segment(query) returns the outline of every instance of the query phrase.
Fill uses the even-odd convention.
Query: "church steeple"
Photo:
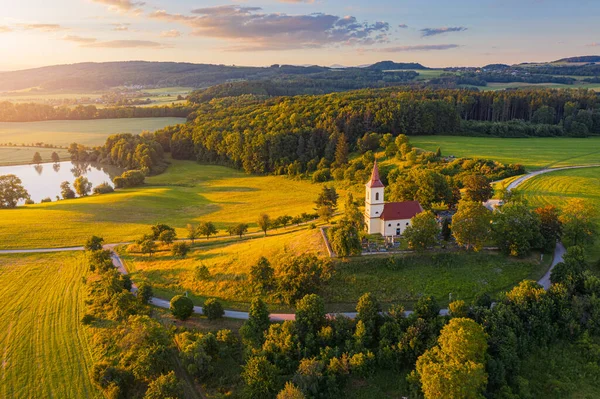
[[[384,185],[381,181],[377,162],[375,160],[370,180],[366,183],[365,202],[365,223],[367,227],[367,233],[372,234],[380,232],[381,226],[380,218],[383,212],[385,204],[384,197]]]
[[[377,161],[375,160],[372,172],[370,181],[367,183],[367,187],[372,188],[379,188],[384,187],[384,186],[380,179],[378,165],[377,166]]]

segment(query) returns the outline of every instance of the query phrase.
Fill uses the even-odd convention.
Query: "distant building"
[[[384,186],[380,179],[377,162],[375,162],[370,180],[366,185],[365,210],[365,222],[368,234],[380,234],[387,238],[394,238],[402,235],[407,227],[411,225],[411,218],[424,211],[418,201],[396,202],[390,202],[386,203],[384,200]]]

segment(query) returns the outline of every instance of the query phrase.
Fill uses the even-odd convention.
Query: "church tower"
[[[377,161],[375,161],[370,181],[366,184],[365,207],[365,223],[369,234],[381,233],[381,223],[380,218],[384,209],[384,186],[380,179]]]

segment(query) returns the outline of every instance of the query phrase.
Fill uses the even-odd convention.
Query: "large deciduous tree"
[[[212,222],[202,222],[198,227],[198,231],[202,236],[206,236],[207,240],[208,240],[211,235],[216,235],[218,231],[215,226]]]
[[[528,254],[532,248],[541,246],[543,239],[540,232],[540,220],[538,214],[532,211],[525,202],[517,201],[512,201],[503,206],[494,213],[492,228],[495,239],[498,246],[503,253],[513,256],[523,256]]]
[[[430,210],[416,215],[411,220],[411,225],[407,227],[404,233],[404,237],[408,240],[409,249],[423,250],[434,245],[436,242],[436,238],[440,231],[440,228],[435,216]]]
[[[540,219],[540,232],[543,238],[543,247],[546,252],[552,252],[556,245],[557,240],[560,238],[562,230],[562,225],[559,219],[559,212],[558,208],[552,205],[549,205],[537,208],[535,211]]]
[[[480,202],[466,201],[461,201],[458,206],[458,210],[452,219],[452,234],[456,240],[457,244],[464,247],[468,250],[473,250],[478,251],[482,249],[485,242],[489,236],[490,228],[490,223],[492,216],[488,209],[483,206]]]
[[[485,202],[491,198],[493,194],[493,189],[485,176],[480,175],[476,174],[466,176],[463,180],[463,183],[465,191],[464,194],[466,200],[470,201]]]
[[[74,181],[73,186],[76,192],[80,197],[89,195],[92,189],[92,184],[87,178],[83,176],[80,176]]]
[[[563,241],[567,247],[577,245],[582,246],[591,245],[595,240],[597,230],[595,220],[597,213],[594,207],[589,203],[581,199],[574,198],[568,201],[564,207],[559,219],[563,227],[563,233],[562,237]]]
[[[23,186],[21,180],[17,176],[10,174],[12,175],[6,175],[0,176],[0,208],[15,208],[20,200],[26,200],[30,198],[28,193]]]

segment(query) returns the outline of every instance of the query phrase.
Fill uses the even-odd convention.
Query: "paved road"
[[[556,247],[552,264],[547,272],[538,282],[546,290],[550,288],[550,275],[554,267],[563,260],[563,256],[566,251],[564,245],[559,242]],[[83,251],[85,247],[68,247],[64,248],[23,249],[5,250],[0,250],[0,254],[33,253],[45,253],[71,251]],[[541,174],[560,170],[593,167],[598,167],[599,165],[591,165],[587,166],[579,166],[549,169],[545,169],[530,173],[519,178],[512,182],[506,189],[510,190],[514,189],[531,177]],[[112,251],[112,259],[113,263],[121,273],[127,274],[127,271],[118,255],[114,250],[115,247],[127,243],[118,243],[116,244],[108,244],[103,247]],[[225,310],[224,317],[243,320],[247,320],[249,316],[247,312],[229,310]],[[295,314],[281,313],[274,313],[270,315],[272,321],[295,320]],[[150,302],[157,307],[168,309],[171,305],[167,300],[154,297]],[[342,315],[352,318],[356,317],[356,312],[345,312],[341,313],[330,314],[329,316]],[[193,311],[201,315],[203,311],[201,306],[195,306]],[[440,315],[448,315],[448,309],[441,309]],[[137,286],[134,284],[132,288],[133,293],[137,291]],[[406,311],[407,316],[413,312]]]

